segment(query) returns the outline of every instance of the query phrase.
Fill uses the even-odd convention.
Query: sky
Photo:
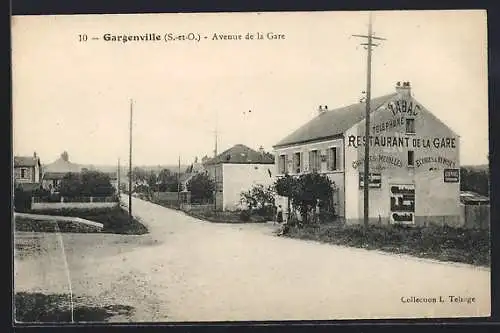
[[[213,153],[217,127],[219,153],[235,144],[244,144],[257,150],[262,145],[268,152],[281,139],[316,115],[319,105],[327,105],[331,109],[358,102],[366,88],[366,52],[353,34],[367,34],[368,12],[291,12],[287,13],[231,13],[41,16],[13,16],[12,21],[13,120],[13,155],[32,155],[35,150],[44,163],[51,163],[65,150],[74,163],[116,165],[118,159],[128,161],[130,103],[133,98],[133,162],[142,165],[175,164],[180,156],[183,164]],[[413,96],[461,137],[460,161],[462,165],[487,163],[488,141],[487,28],[485,11],[392,11],[373,13],[373,30],[375,35],[386,38],[373,52],[372,75],[372,97],[393,93],[396,81],[411,81]],[[201,41],[112,42],[102,40],[106,33],[115,35],[174,34],[199,33]],[[214,34],[242,34],[243,40],[212,40]],[[264,39],[245,40],[245,34],[262,32]],[[285,35],[282,39],[266,39],[267,33]],[[89,36],[86,42],[79,42],[79,34]]]

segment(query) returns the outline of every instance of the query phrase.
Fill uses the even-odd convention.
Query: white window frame
[[[28,168],[23,167],[21,168],[20,169],[20,177],[21,179],[25,179],[29,178],[28,175]]]
[[[408,150],[407,153],[407,164],[409,168],[414,168],[415,166],[415,151],[413,150]],[[409,156],[410,158],[410,153],[412,153],[412,160],[413,158],[412,164],[408,163],[410,162]]]
[[[411,135],[412,135],[416,134],[416,130],[415,125],[416,125],[415,120],[415,118],[410,117],[405,119],[405,130],[406,134]],[[413,128],[411,129],[414,131],[408,131],[408,127],[409,121],[412,121]]]

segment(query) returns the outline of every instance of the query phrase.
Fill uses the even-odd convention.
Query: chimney
[[[35,151],[33,155],[34,159],[37,159],[37,154]]]
[[[318,113],[321,114],[325,113],[328,109],[327,105],[319,105],[318,109]]]
[[[61,158],[65,161],[68,162],[69,160],[69,156],[67,152],[65,151],[61,154]]]
[[[396,91],[400,98],[401,97],[410,97],[411,95],[411,87],[410,82],[402,82],[398,81],[396,84]]]
[[[259,148],[259,152],[262,154],[264,154],[264,150],[263,146],[260,146]]]

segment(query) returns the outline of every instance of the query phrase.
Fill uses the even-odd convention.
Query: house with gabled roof
[[[49,164],[44,165],[43,186],[44,188],[53,190],[58,191],[59,187],[64,176],[68,173],[79,173],[82,171],[82,167],[80,165],[70,162],[68,152],[64,151],[57,160]]]
[[[33,190],[40,187],[42,176],[42,167],[40,159],[36,152],[31,156],[14,156],[14,183],[20,186],[26,190]]]
[[[278,177],[288,174],[295,175],[311,172],[317,172],[325,175],[335,183],[331,205],[338,216],[348,224],[363,224],[364,154],[366,144],[370,144],[369,195],[369,213],[370,223],[382,224],[399,223],[418,225],[426,225],[432,223],[454,225],[460,224],[459,148],[460,137],[412,96],[410,82],[398,82],[394,93],[371,99],[370,132],[365,136],[365,114],[366,104],[362,102],[332,110],[320,106],[317,116],[282,139],[273,147],[276,158],[275,170]]]
[[[222,210],[234,210],[240,208],[240,203],[241,193],[248,190],[253,186],[259,184],[266,186],[273,184],[274,156],[261,148],[257,151],[242,144],[237,144],[211,159],[205,161],[204,168],[211,178],[215,180],[216,188],[216,208]]]

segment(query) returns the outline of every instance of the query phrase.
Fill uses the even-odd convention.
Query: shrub
[[[240,203],[251,209],[249,210],[256,209],[260,212],[264,212],[267,206],[273,207],[275,203],[273,187],[267,187],[267,188],[260,184],[258,184],[253,186],[250,190],[242,192],[240,195]]]
[[[30,210],[31,208],[32,199],[32,195],[30,192],[26,191],[19,187],[16,187],[14,195],[14,207],[15,211],[22,212],[26,212]]]
[[[240,213],[240,220],[244,222],[246,222],[250,221],[251,215],[249,211],[247,210],[242,210]]]

